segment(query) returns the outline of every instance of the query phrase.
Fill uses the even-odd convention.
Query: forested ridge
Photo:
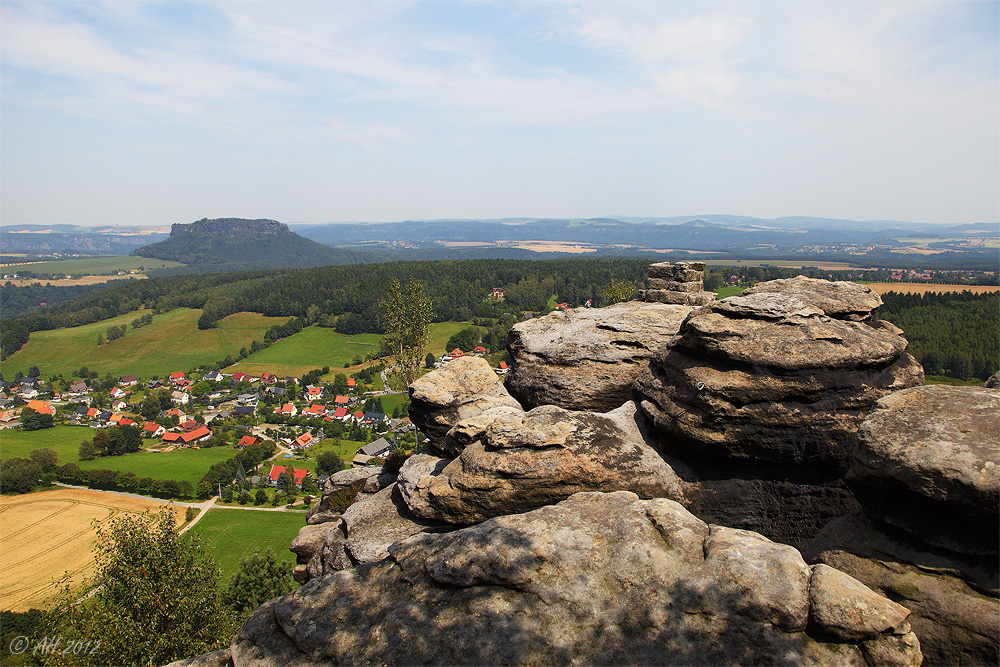
[[[986,379],[1000,368],[1000,292],[974,294],[970,292],[909,294],[891,292],[882,296],[883,304],[876,312],[876,316],[889,321],[902,329],[909,343],[908,351],[923,365],[926,373],[932,375],[946,375],[960,379],[975,378]]]

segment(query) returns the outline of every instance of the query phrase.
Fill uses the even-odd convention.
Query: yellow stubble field
[[[43,492],[0,498],[0,609],[18,611],[43,607],[59,590],[65,576],[73,589],[79,587],[85,578],[93,574],[94,562],[92,552],[96,539],[96,525],[104,525],[123,513],[141,513],[147,510],[154,512],[164,505],[154,501],[86,489],[58,489]],[[174,508],[175,517],[182,521],[181,508]]]

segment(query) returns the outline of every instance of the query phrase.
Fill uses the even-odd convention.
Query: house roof
[[[248,375],[241,372],[237,372],[232,375],[232,379],[237,381],[241,381],[245,379],[249,379],[251,376]]]
[[[281,406],[281,412],[291,412],[295,411],[295,407],[292,403],[288,403]]]
[[[125,375],[120,377],[120,382],[125,383],[132,383],[138,381],[136,375]]]
[[[303,409],[303,413],[307,413],[320,415],[326,413],[326,407],[318,404],[315,404]]]
[[[242,437],[238,443],[238,447],[245,447],[253,445],[257,443],[258,439],[255,437],[247,435]]]
[[[238,415],[250,415],[254,414],[255,410],[254,406],[236,406],[233,411],[233,414]]]
[[[183,372],[178,371],[170,374],[169,377],[170,380],[180,380],[184,379],[185,376]]]
[[[163,442],[177,442],[182,440],[182,435],[178,433],[168,432],[162,436]]]
[[[276,482],[282,473],[286,470],[286,466],[272,466],[271,470],[269,473],[268,477],[272,482]],[[293,468],[292,471],[293,478],[296,484],[301,484],[304,479],[308,474],[308,470]]]
[[[202,426],[202,427],[193,431],[184,434],[180,437],[186,444],[212,434],[208,427]]]
[[[321,395],[323,390],[322,387],[307,387],[307,395],[312,396],[316,396]]]
[[[384,438],[380,438],[364,446],[357,451],[367,456],[375,456],[387,452],[393,446]]]
[[[87,391],[88,388],[86,382],[82,380],[78,380],[71,383],[68,391],[74,392],[83,391]]]
[[[43,401],[33,400],[27,403],[26,407],[40,414],[54,415],[55,411],[51,404]]]
[[[349,397],[339,395],[335,397],[334,403],[340,405],[346,405],[350,401]]]
[[[366,420],[377,421],[381,421],[386,419],[386,415],[384,413],[376,412],[367,412],[362,416]]]
[[[98,416],[102,413],[101,412],[98,408],[90,408],[86,413],[87,418],[88,417],[93,417]]]
[[[464,352],[459,348],[456,348],[450,352],[449,355],[454,358],[460,357],[464,356]]]
[[[356,385],[356,379],[352,377],[348,377],[350,378],[347,378],[347,385],[349,388],[357,386]]]
[[[506,362],[501,361],[499,365],[499,368],[502,370],[506,370],[508,367],[506,363]]]
[[[346,408],[342,407],[337,407],[334,413],[334,418],[342,418],[347,416],[348,412]]]
[[[304,447],[312,443],[313,439],[312,435],[309,433],[305,433],[294,440],[295,444],[299,446]]]
[[[147,422],[143,428],[143,430],[152,433],[154,433],[163,427],[160,425],[153,422]]]
[[[475,353],[485,353],[487,350],[482,346],[476,346],[473,351]]]

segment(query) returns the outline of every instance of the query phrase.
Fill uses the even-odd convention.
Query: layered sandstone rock
[[[610,413],[577,412],[546,405],[526,413],[502,414],[487,424],[480,424],[474,440],[450,463],[428,457],[410,458],[400,472],[400,484],[403,498],[416,516],[456,524],[472,524],[495,516],[526,511],[562,500],[577,492],[629,490],[647,498],[658,497],[682,498],[684,485],[674,472],[648,444],[637,422],[634,404],[629,403]],[[464,421],[453,428],[472,431]]]
[[[677,332],[682,321],[692,310],[691,306],[628,301],[601,308],[558,312],[516,324],[509,333],[508,350],[513,361],[507,383],[508,390],[527,408],[552,405],[572,410],[605,411],[614,409],[630,398],[631,384],[646,366],[651,355]]]
[[[678,336],[651,359],[649,368],[638,377],[633,391],[643,411],[667,442],[719,463],[728,459],[737,468],[775,478],[836,480],[847,469],[860,422],[878,399],[893,391],[923,383],[923,370],[908,352],[900,330],[889,323],[870,318],[871,309],[881,300],[864,286],[799,278],[762,284],[748,294],[732,297],[696,310],[682,324]]]
[[[411,402],[409,412],[411,420],[431,441],[434,446],[443,440],[448,431],[459,421],[477,415],[490,409],[504,406],[521,410],[520,404],[510,396],[488,362],[481,357],[462,357],[446,364],[441,368],[414,381],[409,388]]]
[[[648,274],[647,289],[638,291],[638,300],[647,302],[693,306],[700,306],[710,303],[716,299],[715,293],[704,291],[703,279],[705,264],[698,262],[682,262],[672,263],[664,262],[649,265]]]
[[[973,387],[936,386],[911,388],[884,397],[861,425],[854,463],[846,477],[865,511],[833,521],[817,535],[808,549],[812,558],[843,570],[909,608],[914,631],[920,636],[928,665],[1000,664],[1000,571],[1000,391]]]
[[[561,503],[524,514],[507,516],[443,535],[420,534],[395,543],[387,559],[317,579],[290,594],[262,605],[252,614],[231,645],[233,665],[404,664],[707,664],[920,665],[920,645],[908,627],[906,610],[829,567],[809,568],[795,549],[769,541],[753,533],[704,524],[672,500],[639,500],[633,493],[619,492],[610,494],[580,493]]]

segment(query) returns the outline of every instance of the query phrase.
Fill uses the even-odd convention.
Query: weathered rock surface
[[[1000,602],[997,597],[997,557],[975,557],[951,553],[922,544],[914,537],[859,514],[834,520],[818,534],[805,554],[812,562],[824,563],[841,570],[910,610],[909,622],[919,639],[925,665],[1000,665]]]
[[[308,524],[319,524],[339,521],[341,513],[329,505],[331,497],[339,491],[348,491],[354,494],[362,492],[369,493],[375,493],[395,481],[394,476],[385,476],[382,472],[382,466],[365,466],[339,471],[330,476],[324,484],[321,499],[309,509],[306,516]]]
[[[1000,370],[985,381],[983,386],[986,388],[1000,388]]]
[[[442,441],[450,429],[458,422],[493,408],[504,406],[521,409],[520,404],[511,397],[487,361],[479,357],[462,357],[446,364],[442,367],[416,380],[409,388],[411,403],[409,413],[414,424],[434,443]]]
[[[451,534],[418,534],[392,545],[388,559],[316,579],[290,594],[261,606],[250,617],[231,645],[233,665],[414,664],[665,664],[919,665],[920,653],[902,610],[835,575],[821,574],[819,580],[795,550],[749,532],[707,525],[669,499],[640,500],[630,492],[610,494],[581,493],[563,502],[520,515],[504,516]],[[833,639],[827,642],[805,629],[816,618]],[[863,613],[837,613],[858,600],[865,605]]]
[[[715,293],[704,291],[703,280],[705,264],[698,262],[682,262],[674,263],[664,262],[649,265],[647,288],[638,292],[638,300],[644,302],[693,306],[700,306],[713,302],[716,298]]]
[[[462,525],[479,522],[491,517],[526,511],[562,500],[577,492],[630,490],[644,497],[683,497],[683,483],[657,453],[648,445],[636,420],[635,406],[630,401],[617,410],[606,413],[574,412],[551,406],[543,406],[526,413],[501,415],[485,428],[480,439],[468,445],[457,458],[444,465],[427,457],[405,464],[401,474],[404,499],[416,516]]]
[[[680,328],[678,336],[651,358],[650,365],[637,379],[633,392],[643,412],[653,423],[665,441],[711,461],[710,468],[728,459],[740,470],[774,478],[834,480],[842,475],[849,465],[860,422],[878,399],[893,391],[924,383],[922,367],[905,351],[907,343],[896,326],[870,318],[859,321],[879,300],[864,287],[806,279],[762,283],[750,295],[731,297],[692,312]],[[792,289],[792,295],[768,289]]]
[[[353,504],[347,507],[339,521],[303,527],[289,548],[297,555],[297,565],[292,575],[302,584],[315,577],[353,567],[359,563],[375,562],[386,557],[388,546],[398,540],[424,530],[436,528],[440,523],[421,518],[413,514],[402,499],[399,488],[394,484],[373,494],[360,494]]]
[[[508,390],[527,408],[543,405],[554,405],[571,410],[606,411],[614,409],[630,398],[631,383],[648,364],[651,354],[677,333],[682,321],[693,310],[690,306],[628,301],[602,308],[580,309],[569,312],[557,311],[545,316],[516,324],[511,330],[508,341],[508,350],[513,361],[507,383]]]
[[[918,536],[927,544],[962,553],[997,556],[1000,539],[1000,391],[976,387],[959,387],[932,385],[906,389],[883,398],[861,426],[858,445],[854,452],[855,461],[845,479],[872,515]]]

